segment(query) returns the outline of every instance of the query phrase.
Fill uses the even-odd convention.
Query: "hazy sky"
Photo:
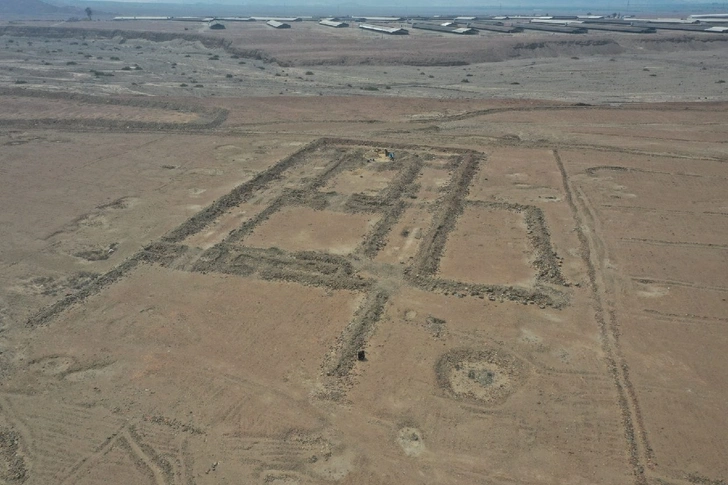
[[[468,14],[480,15],[520,13],[525,14],[558,14],[593,13],[606,14],[617,12],[624,14],[638,14],[649,13],[667,16],[680,16],[686,13],[704,13],[708,11],[727,10],[728,0],[438,0],[220,0],[45,0],[51,3],[81,6],[90,5],[95,9],[120,15],[270,15],[357,15]]]
[[[416,1],[401,0],[395,3],[391,1],[372,0],[93,0],[97,2],[119,2],[142,3],[196,4],[203,5],[235,5],[242,6],[255,4],[256,5],[263,5],[267,4],[276,5],[290,4],[303,5],[370,5],[376,5],[385,4],[391,6],[398,4],[414,3],[427,5],[444,4],[450,5],[454,4],[469,5],[498,4],[497,0],[452,0],[432,1],[428,0]],[[533,0],[532,3],[538,3],[539,0]]]
[[[594,1],[582,0],[440,0],[402,0],[395,2],[388,0],[93,0],[99,2],[109,1],[118,2],[191,4],[210,5],[263,5],[267,4],[276,5],[290,4],[315,6],[320,5],[360,5],[364,6],[375,5],[386,5],[394,8],[397,4],[423,5],[472,6],[501,5],[505,6],[516,6],[525,4],[534,5],[541,5],[545,7],[552,5],[566,6],[570,4],[581,5],[589,4],[597,8],[601,6],[628,4],[638,4],[644,7],[649,7],[650,5],[681,4],[715,3],[720,4],[726,2],[699,0],[598,0]]]
[[[209,5],[224,5],[242,8],[249,6],[297,6],[313,8],[328,6],[335,6],[343,8],[356,7],[384,7],[388,9],[395,9],[399,7],[447,7],[451,8],[464,7],[482,8],[495,7],[508,9],[527,6],[531,7],[554,8],[568,8],[573,7],[575,11],[585,8],[594,10],[620,8],[629,6],[644,9],[654,7],[704,5],[711,4],[715,7],[720,8],[724,5],[728,5],[728,0],[399,0],[395,1],[389,0],[48,0],[51,4],[75,4],[87,2],[144,3],[167,4],[185,4],[202,6]]]

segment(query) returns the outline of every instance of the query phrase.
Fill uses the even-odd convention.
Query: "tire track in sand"
[[[597,240],[593,230],[584,232],[584,218],[592,218],[583,201],[579,201],[584,207],[584,214],[579,209],[566,170],[557,149],[553,149],[553,157],[560,172],[567,202],[571,210],[575,222],[577,235],[580,242],[581,255],[586,265],[594,304],[595,319],[599,327],[601,342],[609,373],[613,380],[617,391],[618,403],[621,412],[630,463],[637,485],[647,485],[647,478],[645,474],[645,464],[653,461],[652,450],[649,444],[643,424],[641,414],[629,376],[628,365],[619,352],[618,332],[615,326],[613,311],[604,310],[608,289],[600,275],[602,269],[597,255],[601,242]]]

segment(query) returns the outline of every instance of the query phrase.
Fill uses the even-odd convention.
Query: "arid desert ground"
[[[306,26],[280,33],[258,25],[234,26],[221,33],[198,33],[158,24],[91,22],[70,27],[38,23],[0,26],[0,484],[216,484],[580,484],[719,485],[728,477],[728,36],[662,34],[575,37],[532,34],[456,38],[427,34],[394,39]]]

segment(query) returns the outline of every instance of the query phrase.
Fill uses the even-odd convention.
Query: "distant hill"
[[[41,16],[55,14],[83,14],[83,9],[72,7],[60,7],[48,4],[40,0],[0,0],[0,15],[23,16]]]

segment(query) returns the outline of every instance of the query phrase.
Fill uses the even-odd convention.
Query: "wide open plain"
[[[311,25],[286,33],[251,25],[260,36],[229,29],[230,46],[205,45],[200,39],[145,36],[101,33],[117,25],[95,22],[89,27],[0,26],[0,483],[201,485],[208,484],[723,484],[728,478],[728,130],[727,56],[723,36],[680,42],[660,34],[642,37],[613,35],[612,42],[576,45],[558,36],[504,37],[501,53],[524,39],[546,44],[529,58],[488,59],[479,48],[487,36],[453,40],[436,34],[353,42],[359,31],[318,33]],[[321,53],[324,35],[341,36],[341,50]],[[415,42],[439,47],[424,55]],[[275,35],[289,35],[289,52]],[[405,41],[408,47],[372,48]],[[246,39],[246,52],[230,53]],[[448,56],[464,65],[441,65]],[[293,61],[295,48],[309,56]]]

